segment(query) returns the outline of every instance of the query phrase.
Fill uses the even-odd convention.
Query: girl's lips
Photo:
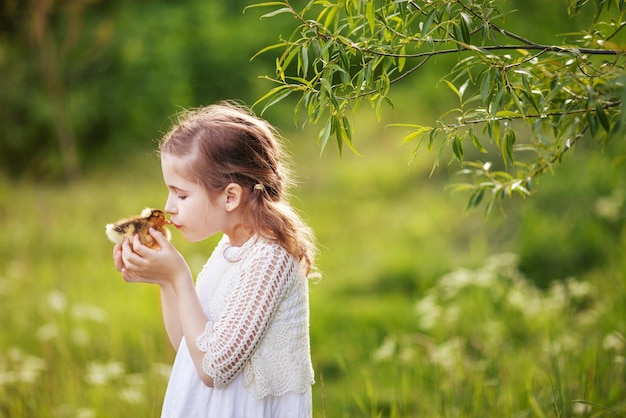
[[[182,226],[175,223],[171,221],[169,222],[177,229],[181,229]]]

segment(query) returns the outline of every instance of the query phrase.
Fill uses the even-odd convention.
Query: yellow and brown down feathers
[[[121,243],[125,237],[128,237],[132,244],[133,235],[138,234],[142,244],[152,248],[158,248],[158,245],[148,231],[150,227],[164,234],[168,241],[171,237],[171,232],[164,226],[171,222],[167,219],[164,212],[158,209],[146,208],[141,213],[141,215],[123,219],[111,224],[107,224],[105,229],[107,237],[114,243]]]

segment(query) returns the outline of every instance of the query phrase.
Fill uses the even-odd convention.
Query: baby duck
[[[149,208],[145,208],[139,216],[135,216],[123,219],[111,224],[107,224],[105,229],[107,237],[113,242],[117,244],[122,242],[125,237],[128,237],[131,243],[135,234],[138,234],[142,244],[154,249],[160,248],[154,238],[150,235],[148,231],[150,227],[164,234],[167,239],[171,240],[171,232],[164,226],[171,223],[166,217],[162,210]]]

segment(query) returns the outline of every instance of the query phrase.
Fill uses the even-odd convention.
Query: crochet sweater
[[[255,398],[261,399],[269,395],[279,396],[288,392],[303,393],[314,381],[310,352],[309,322],[308,281],[297,260],[279,245],[258,237],[253,237],[240,247],[230,246],[224,236],[198,277],[197,288],[199,295],[208,299],[201,302],[207,308],[209,319],[204,332],[197,337],[196,345],[204,354],[202,368],[213,380],[216,388],[224,388],[239,372],[243,372],[245,386]]]

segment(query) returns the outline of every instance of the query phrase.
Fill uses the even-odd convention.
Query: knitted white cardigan
[[[240,247],[229,246],[226,236],[220,241],[214,253],[218,260],[210,260],[198,277],[198,287],[207,285],[208,302],[208,310],[211,315],[204,332],[197,337],[196,345],[204,354],[202,368],[213,379],[216,388],[224,388],[243,369],[245,386],[255,398],[261,399],[269,395],[279,396],[288,392],[303,393],[314,381],[313,370],[310,355],[308,281],[297,260],[281,246],[255,236]]]

